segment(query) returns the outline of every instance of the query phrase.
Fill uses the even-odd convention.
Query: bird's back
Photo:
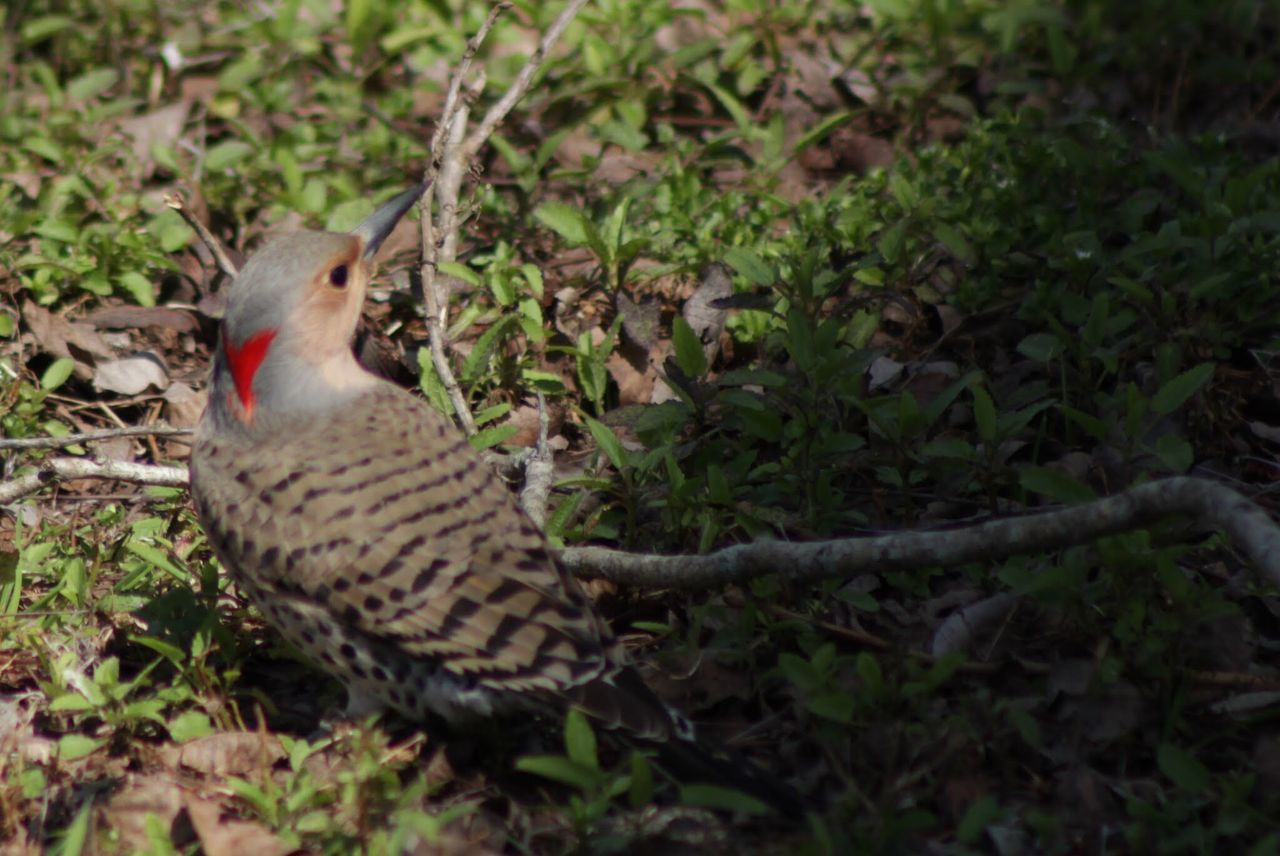
[[[339,410],[276,423],[198,432],[191,465],[197,511],[219,557],[270,622],[309,657],[342,679],[352,694],[354,710],[386,706],[413,717],[431,711],[452,719],[485,714],[518,700],[565,699],[645,737],[664,738],[673,726],[669,712],[651,696],[638,700],[613,685],[624,665],[616,642],[575,581],[559,567],[542,534],[518,508],[509,491],[456,430],[420,400],[389,384],[380,384]]]

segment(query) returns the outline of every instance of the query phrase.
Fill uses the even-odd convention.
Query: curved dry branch
[[[125,437],[154,436],[178,436],[192,434],[194,429],[173,427],[165,425],[152,425],[120,428],[66,435],[59,437],[41,437],[10,439],[0,439],[0,450],[64,448],[82,443]]]
[[[564,564],[579,577],[603,577],[616,583],[636,587],[693,590],[719,588],[776,572],[793,583],[861,573],[959,564],[1066,547],[1138,527],[1162,516],[1180,514],[1228,534],[1272,583],[1280,586],[1280,530],[1261,507],[1228,487],[1206,479],[1178,477],[1145,484],[1085,505],[950,530],[902,532],[884,536],[803,543],[765,541],[735,546],[702,556],[637,555],[599,547],[572,548],[563,553]]]
[[[115,480],[138,484],[159,486],[184,487],[188,486],[188,473],[185,467],[162,466],[118,461],[98,461],[88,458],[67,458],[59,457],[40,462],[36,471],[0,484],[0,506],[34,493],[55,482],[83,478]]]

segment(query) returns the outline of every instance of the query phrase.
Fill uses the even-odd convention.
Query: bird
[[[751,763],[706,744],[688,719],[658,698],[639,675],[599,610],[560,563],[545,535],[519,507],[510,491],[451,421],[423,399],[363,369],[350,347],[380,245],[426,189],[423,183],[393,197],[350,232],[297,231],[274,238],[249,258],[231,285],[211,368],[208,404],[197,426],[189,467],[193,505],[214,553],[245,596],[284,639],[346,687],[348,716],[390,711],[414,723],[437,717],[454,725],[526,711],[561,715],[572,708],[644,745],[667,747],[674,764],[773,802],[795,804],[791,791]]]

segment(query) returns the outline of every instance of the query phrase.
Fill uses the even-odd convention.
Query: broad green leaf
[[[728,811],[736,811],[754,815],[764,815],[769,813],[769,807],[758,799],[734,789],[709,784],[695,783],[680,786],[680,801],[682,805]]]
[[[78,733],[69,733],[63,735],[58,742],[58,756],[60,760],[65,761],[74,760],[88,756],[105,744],[105,740],[97,740]]]
[[[45,391],[53,391],[62,386],[72,375],[75,365],[75,361],[67,356],[56,360],[47,367],[40,377],[40,388]]]
[[[20,31],[23,42],[28,45],[32,45],[60,31],[76,26],[76,21],[71,17],[63,15],[48,15],[34,18],[25,22]]]
[[[724,252],[723,261],[746,278],[753,284],[759,286],[772,286],[777,280],[774,270],[755,253],[743,247],[731,247]]]
[[[211,172],[220,172],[228,169],[242,160],[253,152],[253,147],[249,144],[240,140],[227,140],[212,147],[207,151],[204,164],[205,168]]]
[[[588,242],[588,224],[583,214],[579,209],[561,202],[549,201],[538,206],[533,213],[536,220],[557,233],[572,245],[581,246]]]
[[[1050,333],[1035,333],[1024,338],[1017,346],[1017,351],[1030,359],[1043,363],[1049,362],[1059,356],[1063,351],[1062,341],[1056,336]]]
[[[681,370],[691,378],[701,377],[707,369],[706,357],[702,342],[683,316],[675,316],[673,323],[673,343],[675,359]]]
[[[1170,380],[1161,387],[1152,398],[1151,403],[1152,412],[1162,415],[1166,415],[1178,409],[1212,377],[1215,367],[1213,363],[1203,363]]]
[[[475,271],[465,264],[454,262],[440,262],[437,268],[440,273],[456,278],[473,286],[480,287],[483,283],[481,276]]]
[[[120,76],[114,68],[98,68],[87,72],[79,76],[68,83],[66,89],[66,95],[71,102],[84,102],[97,96],[114,86]]]
[[[466,383],[473,383],[479,379],[483,370],[487,369],[491,357],[505,334],[519,321],[515,315],[504,315],[478,338],[464,361],[460,378]]]
[[[602,451],[615,469],[621,471],[626,467],[627,456],[621,443],[609,427],[590,417],[586,417],[588,429]]]
[[[1193,755],[1185,750],[1166,742],[1157,749],[1157,763],[1160,771],[1182,789],[1193,794],[1200,794],[1208,790],[1212,779],[1208,768]]]
[[[117,281],[120,286],[141,306],[151,307],[155,306],[155,290],[154,285],[148,277],[136,271],[130,271],[121,275]]]
[[[1095,498],[1093,491],[1069,475],[1059,470],[1042,467],[1028,467],[1020,472],[1020,484],[1025,489],[1061,502],[1069,504],[1087,502]]]
[[[211,722],[206,714],[197,710],[189,710],[180,714],[168,723],[168,730],[172,739],[179,743],[184,743],[197,738],[208,736],[214,732]]]
[[[567,757],[576,764],[592,770],[598,770],[597,748],[595,735],[585,716],[578,709],[570,709],[566,717],[564,732]]]
[[[472,447],[478,451],[482,451],[504,443],[520,431],[519,426],[511,424],[501,424],[477,431],[477,433],[468,439]]]
[[[985,389],[979,386],[974,386],[971,391],[974,401],[974,417],[980,439],[989,446],[995,442],[997,437],[997,415],[992,399]]]
[[[537,775],[586,791],[594,789],[599,782],[599,772],[594,769],[582,766],[563,756],[547,755],[532,755],[518,758],[514,766],[519,770]]]

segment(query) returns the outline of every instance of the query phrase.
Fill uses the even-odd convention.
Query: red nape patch
[[[277,331],[273,329],[266,329],[253,334],[238,347],[229,341],[224,341],[224,349],[237,393],[245,413],[245,421],[251,419],[255,401],[252,389],[253,380],[264,359]]]

